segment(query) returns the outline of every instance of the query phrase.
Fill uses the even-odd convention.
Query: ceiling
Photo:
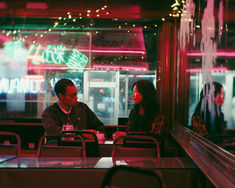
[[[51,0],[47,1],[29,1],[23,0],[19,1],[15,0],[8,1],[2,2],[2,6],[0,13],[0,17],[3,17],[7,15],[16,17],[20,16],[35,17],[53,17],[64,16],[68,11],[75,17],[79,17],[79,13],[83,14],[87,14],[87,10],[90,10],[91,12],[89,16],[91,18],[97,18],[96,10],[100,8],[100,18],[124,18],[128,19],[131,18],[154,19],[160,19],[164,17],[168,16],[171,11],[170,5],[174,3],[174,0],[119,0],[97,0],[75,1],[63,1],[59,0],[55,1]],[[101,9],[105,5],[108,7],[102,11]],[[42,4],[34,4],[40,2]],[[110,14],[106,14],[107,11]]]
[[[64,17],[68,16],[68,11],[72,17],[77,19],[82,18],[82,21],[89,19],[93,19],[102,26],[103,21],[102,19],[108,20],[111,19],[113,24],[117,24],[113,21],[114,19],[119,20],[131,19],[136,21],[137,23],[141,18],[141,22],[149,22],[150,20],[157,21],[162,21],[163,17],[166,21],[170,21],[174,20],[169,14],[173,13],[172,6],[177,0],[83,0],[78,1],[68,0],[64,1],[60,0],[20,0],[6,0],[0,2],[0,27],[4,23],[10,23],[10,21],[12,25],[16,24],[14,22],[17,17],[30,18],[40,18],[42,22],[47,22],[47,19],[57,19],[60,17]],[[224,18],[227,22],[234,21],[235,17],[235,0],[223,0],[224,8],[225,11]],[[202,17],[202,11],[206,4],[206,0],[194,0],[196,6],[195,17]],[[215,0],[215,14],[217,15],[217,11],[220,0]],[[177,7],[180,11],[182,5]],[[106,24],[111,24],[111,22],[106,22]],[[35,22],[40,25],[36,20]],[[200,10],[199,7],[199,3],[200,5]],[[216,15],[215,20],[217,17]]]
[[[55,31],[72,30],[74,25],[78,31],[91,30],[103,30],[108,31],[110,28],[119,30],[119,26],[123,30],[135,27],[139,27],[144,28],[145,26],[149,29],[153,28],[154,30],[157,24],[162,23],[163,17],[167,21],[174,21],[176,20],[168,15],[173,12],[171,7],[175,2],[175,0],[79,0],[75,1],[71,0],[46,0],[7,0],[3,1],[0,1],[0,25],[1,29],[36,29],[40,28],[42,30],[51,28]],[[221,48],[226,48],[235,49],[234,45],[235,29],[235,0],[223,0],[224,12],[224,23],[227,24],[228,30],[225,38],[226,42],[223,43],[228,46]],[[195,17],[200,19],[203,15],[203,11],[206,6],[206,0],[194,0],[196,6]],[[215,19],[217,19],[219,4],[220,0],[215,0]],[[58,21],[60,26],[53,29],[53,25]],[[62,20],[57,21],[61,16]],[[68,12],[72,16],[69,18]],[[74,23],[73,19],[77,19]]]

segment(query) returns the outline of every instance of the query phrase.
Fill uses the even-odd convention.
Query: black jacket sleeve
[[[104,124],[100,121],[92,110],[85,104],[84,104],[86,109],[87,119],[88,125],[86,126],[90,129],[94,129],[101,132],[106,133],[104,126]]]
[[[55,114],[51,108],[47,108],[43,111],[42,116],[42,122],[44,129],[45,133],[48,134],[59,134],[61,132],[62,128],[61,123],[60,123],[58,118],[54,116],[56,115]]]

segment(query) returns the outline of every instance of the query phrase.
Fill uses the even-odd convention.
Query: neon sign
[[[88,58],[80,52],[76,50],[72,50],[71,55],[70,53],[69,60],[67,62],[67,66],[71,68],[72,69],[81,69],[79,70],[83,69],[82,70],[86,67],[86,65],[88,62]],[[80,63],[77,63],[78,62]]]
[[[42,79],[36,79],[38,80],[32,79],[28,79],[20,78],[22,79],[16,78],[11,78],[13,79],[6,78],[2,77],[4,78],[0,78],[0,93],[6,93],[10,94],[17,93],[42,93],[46,92],[44,88],[44,80]]]
[[[19,93],[29,94],[31,93],[35,94],[42,93],[46,93],[47,91],[47,86],[43,83],[47,83],[47,79],[46,81],[43,77],[40,77],[40,75],[32,76],[34,75],[29,75],[23,78],[6,78],[4,77],[0,78],[0,93],[4,93],[8,94]],[[81,89],[81,80],[78,78],[71,79],[76,86],[80,91]],[[60,79],[58,78],[54,78],[49,81],[51,89],[52,88],[54,88],[55,83]]]
[[[73,49],[68,55],[66,52],[66,47],[62,45],[55,45],[47,44],[47,48],[46,49],[42,49],[42,47],[39,43],[39,45],[32,44],[29,49],[28,53],[28,57],[29,56],[33,55],[32,59],[32,63],[36,65],[48,63],[49,64],[55,64],[59,65],[63,64],[67,65],[70,69],[74,69],[83,70],[86,66],[88,62],[89,59],[83,54],[75,49]]]
[[[16,41],[9,41],[4,43],[3,52],[4,50],[4,57],[6,62],[17,61],[22,61],[27,58],[28,59],[32,58],[32,62],[34,65],[47,64],[51,64],[60,65],[64,64],[68,66],[69,70],[70,69],[80,70],[83,71],[87,64],[89,60],[87,56],[75,49],[71,50],[65,50],[69,48],[67,48],[63,45],[55,45],[47,44],[46,48],[43,48],[41,44],[35,45],[37,44],[32,44],[29,48],[27,54],[22,52],[27,51],[23,48],[23,44],[22,41],[18,40]],[[1,59],[1,63],[3,63],[2,61]]]

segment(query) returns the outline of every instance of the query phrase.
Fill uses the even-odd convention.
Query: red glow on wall
[[[126,54],[143,54],[144,56],[145,52],[146,51],[136,50],[107,50],[111,48],[109,48],[106,50],[88,50],[78,49],[79,51],[84,52],[100,53],[108,53],[121,54],[125,53]]]
[[[43,2],[29,2],[26,4],[26,8],[29,9],[47,9],[48,7],[47,3]]]
[[[0,2],[0,9],[6,9],[7,7],[7,6],[6,2]]]
[[[5,42],[6,42],[11,40],[12,39],[6,36],[7,35],[0,34],[0,41]]]

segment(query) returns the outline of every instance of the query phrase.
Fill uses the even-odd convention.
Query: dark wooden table
[[[32,187],[36,188],[57,187],[82,187],[87,188],[91,187],[93,188],[101,186],[104,176],[108,169],[115,165],[125,165],[151,169],[159,173],[161,173],[168,188],[183,187],[198,187],[197,184],[201,182],[202,177],[200,172],[196,165],[188,158],[133,158],[118,160],[114,160],[110,157],[92,158],[88,158],[84,159],[80,158],[46,158],[24,157],[22,158],[18,158],[12,159],[0,164],[0,177],[1,187],[7,188],[14,187]]]

